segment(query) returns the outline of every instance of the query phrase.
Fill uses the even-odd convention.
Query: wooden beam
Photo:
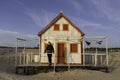
[[[15,38],[18,40],[27,41],[25,39],[19,38]]]
[[[106,36],[86,36],[83,38],[93,38],[100,39],[104,39],[108,37]]]

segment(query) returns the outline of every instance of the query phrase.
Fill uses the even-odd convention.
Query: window
[[[59,24],[55,24],[54,27],[54,31],[59,31]]]
[[[63,24],[63,30],[66,31],[68,30],[68,24]]]
[[[70,52],[73,53],[77,53],[78,51],[78,44],[70,44]]]

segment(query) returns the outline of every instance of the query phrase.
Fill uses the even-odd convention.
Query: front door
[[[65,63],[65,47],[64,43],[58,43],[58,63],[61,63],[59,64],[64,63]]]

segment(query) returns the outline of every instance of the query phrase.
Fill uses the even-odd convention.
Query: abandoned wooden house
[[[32,69],[34,73],[35,72],[39,70],[42,70],[43,68],[48,69],[50,68],[56,71],[56,68],[61,67],[59,68],[64,68],[62,67],[69,69],[72,67],[79,67],[79,68],[83,67],[83,68],[85,67],[97,69],[105,69],[108,71],[109,66],[108,61],[108,44],[107,40],[108,40],[106,36],[85,36],[85,33],[83,32],[68,19],[63,13],[64,12],[60,12],[57,17],[56,17],[46,26],[38,32],[39,40],[39,50],[38,52],[30,50],[25,50],[25,43],[27,40],[19,38],[16,38],[16,48],[15,61],[16,73],[19,73],[19,70],[22,69],[24,73],[32,73],[28,70]],[[48,67],[48,58],[46,53],[44,52],[49,41],[50,42],[51,42],[54,48],[54,53],[52,56],[52,66]],[[88,45],[93,44],[95,47],[95,51],[88,51],[91,53],[85,52],[85,43],[86,41]],[[24,41],[24,48],[23,52],[19,52],[17,48],[18,47],[18,43],[19,39],[20,41]],[[101,43],[103,40],[105,45],[104,46],[105,50],[103,51],[98,51],[98,47]]]
[[[67,62],[76,64],[80,64],[84,63],[82,61],[83,47],[83,43],[81,39],[83,38],[84,34],[77,26],[75,26],[61,11],[58,16],[55,18],[46,26],[38,33],[38,35],[40,38],[40,47],[41,59],[41,63],[46,63],[48,62],[47,57],[43,57],[45,56],[44,52],[47,44],[49,42],[51,42],[55,50],[55,55],[57,56],[53,56],[53,63],[54,61],[54,57],[57,64],[66,64]],[[70,58],[67,57],[70,56]]]

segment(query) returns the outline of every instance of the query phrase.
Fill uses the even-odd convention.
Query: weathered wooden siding
[[[41,45],[41,61],[42,63],[46,63],[48,62],[47,58],[47,54],[44,54],[44,48],[45,48],[44,44],[47,43],[48,43],[49,40],[51,43],[52,43],[55,50],[55,54],[57,55],[57,43],[61,42],[65,43],[66,51],[65,50],[66,54],[65,52],[66,55],[70,55],[69,61],[71,62],[69,63],[81,63],[81,45],[79,41],[79,40],[81,37],[81,36],[80,32],[69,23],[66,19],[62,18],[58,20],[55,24],[59,24],[60,26],[60,30],[58,31],[54,31],[54,25],[50,28],[43,34],[42,35],[41,40],[42,38]],[[70,53],[70,43],[78,43],[78,53]],[[63,24],[68,24],[69,30],[67,31],[63,31]],[[66,61],[68,61],[67,56],[66,57]],[[53,62],[54,60],[54,55],[53,57]],[[57,62],[57,58],[56,56],[56,60]]]

